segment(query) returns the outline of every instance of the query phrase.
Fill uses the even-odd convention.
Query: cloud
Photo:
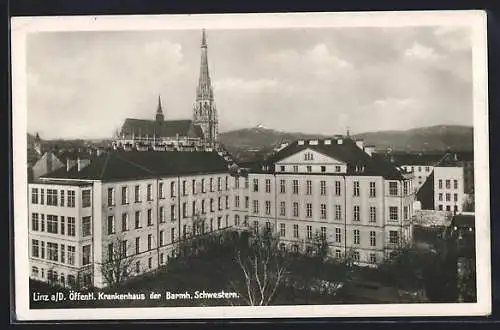
[[[277,92],[290,92],[294,90],[293,86],[288,85],[280,82],[276,79],[266,79],[246,80],[239,78],[227,78],[214,82],[214,88],[218,91],[236,93],[254,93]]]
[[[442,58],[442,55],[436,53],[434,49],[430,47],[425,46],[417,42],[414,42],[412,46],[409,48],[405,50],[404,55],[409,58],[412,58],[420,60],[427,60],[434,61],[438,60]]]
[[[372,104],[378,108],[391,109],[408,109],[415,106],[416,102],[414,99],[408,98],[398,99],[400,98],[388,98],[384,99],[379,99],[374,101]]]
[[[444,27],[439,27],[434,30],[433,34],[443,46],[452,51],[462,51],[471,50],[471,33],[470,29],[452,27],[442,26]]]

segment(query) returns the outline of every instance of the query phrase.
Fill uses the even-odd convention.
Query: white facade
[[[414,174],[414,179],[413,183],[414,191],[417,192],[425,182],[430,175],[434,169],[434,166],[426,165],[404,165],[400,167],[404,169],[408,172],[410,172]]]
[[[464,191],[464,172],[463,167],[434,167],[434,209],[440,211],[455,212],[459,213],[462,212],[464,202],[466,198]]]

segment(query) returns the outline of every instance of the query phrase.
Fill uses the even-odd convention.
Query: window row
[[[76,221],[75,217],[69,217],[53,215],[48,214],[48,215],[36,213],[31,213],[31,227],[32,231],[37,231],[70,236],[75,238],[76,234]],[[82,237],[84,237],[92,235],[91,216],[81,217],[81,233]]]
[[[445,189],[452,189],[451,187],[451,183],[453,180],[453,189],[458,189],[458,180],[454,179],[455,180],[447,179],[445,180],[444,181],[445,185]],[[443,181],[444,180],[440,179],[438,181],[438,187],[439,189],[443,189]]]
[[[51,242],[47,242],[35,239],[32,239],[31,244],[31,256],[34,258],[38,258],[61,263],[61,264],[74,265],[76,264],[76,247],[71,245],[60,244]],[[86,265],[90,264],[90,251],[91,245],[83,245],[82,248],[82,255],[81,264]]]
[[[53,206],[69,207],[74,208],[76,199],[76,190],[61,190],[53,189],[35,188],[31,188],[31,203],[34,204]],[[90,207],[91,205],[91,189],[87,189],[82,191],[81,198],[81,204],[83,208]]]

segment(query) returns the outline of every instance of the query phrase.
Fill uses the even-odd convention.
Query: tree
[[[240,244],[236,247],[235,260],[241,271],[243,279],[231,281],[232,287],[239,292],[240,297],[244,299],[246,303],[252,306],[266,306],[270,304],[275,297],[278,288],[282,283],[287,274],[287,270],[288,262],[286,252],[280,250],[279,245],[279,238],[272,234],[270,230],[266,229],[261,232],[247,232],[248,236],[248,240],[242,240]]]
[[[123,283],[129,276],[130,267],[134,262],[136,258],[134,254],[130,255],[128,248],[127,243],[122,234],[116,234],[108,244],[107,257],[100,265],[100,269],[105,282],[106,282],[107,286],[116,286]]]

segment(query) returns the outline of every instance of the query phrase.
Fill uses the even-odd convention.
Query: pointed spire
[[[162,109],[161,101],[161,97],[162,96],[158,95],[158,104],[156,114],[156,120],[159,121],[163,121],[164,119],[164,117]]]
[[[197,99],[213,100],[213,92],[209,72],[208,65],[206,35],[205,29],[202,30],[201,54],[200,73],[198,86],[197,93]]]
[[[207,47],[206,40],[206,30],[204,29],[202,29],[202,37],[201,46],[202,48],[206,48]]]

